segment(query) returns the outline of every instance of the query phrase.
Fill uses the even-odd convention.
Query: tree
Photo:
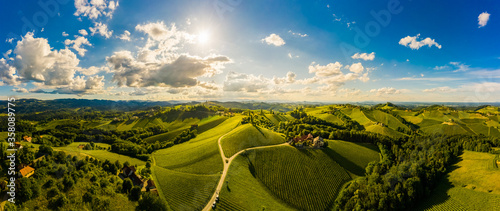
[[[137,210],[144,211],[148,211],[152,210],[159,211],[164,211],[168,210],[168,207],[166,202],[162,199],[154,194],[150,192],[146,192],[143,196],[141,200],[139,200],[139,204],[138,205]]]
[[[133,184],[130,178],[125,178],[127,179],[123,180],[122,186],[122,190],[124,193],[128,193],[131,189],[133,186]]]
[[[74,182],[73,178],[68,175],[65,175],[63,179],[64,190],[67,191],[71,189],[74,185],[75,181]]]
[[[23,178],[19,179],[19,187],[16,195],[18,194],[19,198],[18,196],[19,201],[24,202],[30,200],[33,196],[32,185],[30,179],[26,177],[21,177]]]
[[[4,210],[7,211],[17,211],[17,209],[16,205],[10,202],[6,202],[5,207],[4,205]]]
[[[150,161],[146,162],[146,168],[150,168],[151,167],[151,163],[149,162]]]
[[[130,196],[129,194],[130,200],[134,201],[138,201],[140,199],[141,193],[141,188],[137,186],[134,186],[130,191]]]
[[[35,158],[35,152],[29,148],[28,147],[24,147],[20,149],[18,153],[18,158],[20,163],[27,164],[31,163]]]

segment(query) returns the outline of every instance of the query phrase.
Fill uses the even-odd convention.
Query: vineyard
[[[249,168],[255,175],[276,197],[301,210],[324,210],[330,208],[343,184],[351,179],[348,173],[337,163],[321,150],[300,150],[287,146],[253,150],[247,154],[250,161]]]
[[[356,143],[344,141],[336,140],[328,140],[328,148],[323,150],[327,154],[334,160],[350,173],[351,177],[361,176],[365,176],[365,169],[368,164],[373,161],[379,161],[380,158],[377,146],[369,143]]]
[[[173,210],[201,210],[209,199],[215,189],[220,174],[210,175],[199,175],[183,173],[169,170],[158,166],[153,166],[157,184],[160,188],[165,199]]]
[[[227,175],[226,180],[227,181],[222,188],[220,192],[220,200],[218,204],[217,210],[230,210],[232,211],[241,210],[293,210],[291,207],[271,193],[266,186],[253,176],[249,168],[249,158],[239,154],[232,162]]]

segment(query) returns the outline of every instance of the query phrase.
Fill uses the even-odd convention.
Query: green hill
[[[286,142],[283,136],[270,130],[249,124],[245,124],[240,126],[228,134],[221,140],[221,144],[224,151],[224,155],[227,157],[230,157],[235,154],[239,151],[248,148],[259,146],[272,145]]]
[[[315,149],[309,149],[299,150],[293,147],[287,146],[274,147],[252,150],[246,154],[250,162],[249,165],[250,172],[266,186],[272,194],[294,207],[301,210],[322,210],[329,209],[335,199],[343,184],[351,179],[348,173],[336,162],[321,150]],[[229,188],[231,188],[231,182],[229,182]]]
[[[127,161],[132,165],[139,165],[137,166],[145,165],[145,162],[136,158],[134,158],[124,155],[122,155],[105,150],[85,150],[78,148],[78,146],[84,144],[82,145],[89,144],[86,142],[75,142],[63,147],[54,147],[54,150],[60,150],[64,151],[69,154],[77,156],[83,157],[87,155],[94,157],[102,161],[106,160],[106,159],[111,161],[112,162],[119,161],[123,164]],[[102,143],[95,143],[99,146],[108,148],[110,145]]]
[[[328,147],[325,149],[323,151],[350,173],[351,177],[361,176],[365,176],[365,169],[368,164],[373,161],[379,161],[380,157],[379,154],[379,150],[377,146],[373,144],[369,143],[356,143],[338,140],[328,140]]]

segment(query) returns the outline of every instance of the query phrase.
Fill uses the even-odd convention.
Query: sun
[[[207,31],[203,31],[199,33],[197,37],[198,39],[198,43],[201,44],[207,44],[210,40],[210,33]]]

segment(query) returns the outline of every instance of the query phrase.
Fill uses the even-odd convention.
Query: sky
[[[260,1],[256,0],[222,0],[176,1],[154,0],[144,1],[102,0],[40,0],[36,1],[1,1],[0,16],[4,21],[0,24],[0,97],[51,99],[61,98],[164,101],[173,100],[229,100],[336,102],[388,101],[393,102],[500,102],[500,2],[496,0],[472,1],[389,0],[379,1],[344,0],[321,0],[313,1],[285,0]]]

